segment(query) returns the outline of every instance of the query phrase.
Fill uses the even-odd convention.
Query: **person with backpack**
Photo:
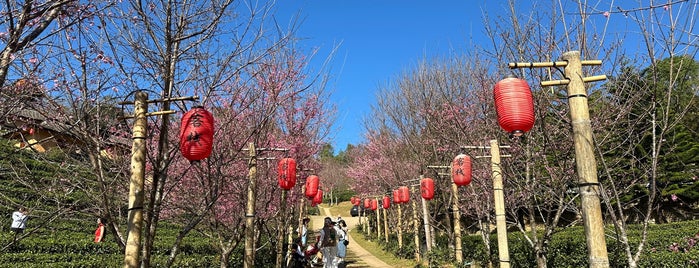
[[[322,252],[323,256],[324,268],[337,268],[335,261],[337,254],[337,247],[338,235],[334,227],[334,223],[330,217],[326,217],[324,220],[324,227],[320,231],[320,248]]]

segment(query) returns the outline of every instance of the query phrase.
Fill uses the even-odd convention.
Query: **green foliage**
[[[694,208],[699,201],[699,181],[696,176],[699,163],[699,105],[696,88],[699,83],[699,63],[690,56],[676,56],[661,60],[642,70],[638,70],[630,64],[621,67],[621,73],[606,85],[604,93],[592,94],[590,98],[592,113],[604,115],[604,111],[614,110],[614,117],[603,117],[598,120],[604,126],[599,128],[597,135],[610,138],[600,145],[600,150],[604,152],[609,174],[621,188],[629,190],[621,193],[621,202],[643,207],[647,204],[651,188],[646,185],[654,178],[658,192],[658,196],[653,205],[659,207],[656,221],[661,222],[686,219],[695,212]],[[642,219],[632,209],[626,213],[633,219]],[[657,160],[657,177],[647,171],[655,169],[653,160]],[[603,176],[601,182],[606,182]]]
[[[699,262],[699,235],[696,230],[699,221],[687,221],[667,224],[649,226],[648,240],[644,246],[644,250],[638,263],[638,267],[696,267]],[[571,227],[560,231],[554,234],[549,245],[549,250],[546,255],[548,267],[588,267],[588,261],[586,241],[583,227]],[[497,245],[497,238],[494,233],[490,238],[492,252],[488,255],[480,235],[470,235],[462,237],[464,260],[484,264],[491,260],[496,263],[498,258]],[[535,253],[521,233],[511,233],[507,236],[511,263],[517,263],[517,267],[536,267]],[[606,241],[610,267],[627,267],[627,258],[623,246],[613,233],[608,233]],[[629,238],[632,249],[637,247],[641,236],[641,225],[632,225],[629,229]]]
[[[10,213],[17,208],[17,204],[39,211],[54,211],[58,205],[64,206],[71,205],[74,210],[79,210],[90,206],[86,193],[75,188],[75,184],[83,187],[90,187],[90,183],[95,181],[95,177],[90,170],[82,168],[81,164],[71,160],[58,150],[43,154],[24,149],[15,148],[9,140],[0,139],[0,188],[7,198],[0,201],[4,208],[6,213]]]
[[[356,195],[356,192],[350,189],[339,189],[334,192],[334,196],[337,197],[339,202],[350,201],[352,196]]]

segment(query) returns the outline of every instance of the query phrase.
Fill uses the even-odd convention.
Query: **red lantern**
[[[211,154],[213,142],[214,126],[214,120],[212,114],[207,111],[202,107],[198,106],[184,114],[182,118],[179,136],[180,138],[180,151],[185,158],[191,161],[198,161],[206,158]]]
[[[363,203],[364,202],[363,206],[364,204],[364,208],[370,208],[371,206],[371,200],[369,199],[364,199]]]
[[[352,196],[350,200],[352,205],[356,204],[355,203],[355,198],[357,197],[353,196]]]
[[[432,178],[423,178],[421,181],[420,185],[420,189],[422,198],[429,200],[433,199],[434,195],[434,182]]]
[[[520,136],[529,131],[533,127],[535,118],[532,93],[526,81],[510,76],[496,83],[494,90],[495,105],[497,112],[499,124],[505,131],[515,136]]]
[[[395,189],[397,190],[393,190],[393,203],[398,204],[402,203],[401,202],[400,194],[399,190]]]
[[[471,183],[471,179],[472,165],[470,156],[464,154],[460,154],[455,157],[452,163],[451,173],[453,182],[458,186],[465,186]]]
[[[384,196],[382,201],[382,205],[383,209],[389,209],[390,207],[390,202],[391,202],[389,197],[388,196]]]
[[[313,198],[316,194],[318,190],[319,182],[319,177],[315,175],[311,175],[306,179],[305,190],[305,196],[308,198]]]
[[[410,191],[408,187],[406,186],[402,186],[398,189],[399,191],[399,195],[401,204],[402,203],[406,203],[410,201]]]
[[[285,190],[290,190],[295,185],[296,181],[296,163],[295,159],[291,158],[282,158],[278,164],[278,183],[281,188]]]
[[[318,189],[316,195],[313,197],[312,202],[313,203],[318,204],[322,203],[323,197],[323,193],[321,189]]]
[[[376,210],[378,209],[378,200],[376,199],[372,199],[371,202],[370,206],[371,210],[375,211]]]

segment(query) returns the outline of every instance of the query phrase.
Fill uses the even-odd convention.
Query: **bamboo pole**
[[[426,244],[427,252],[431,252],[432,250],[432,240],[430,224],[430,217],[428,204],[426,200],[420,195],[419,196],[420,201],[421,199],[421,203],[423,215],[423,223],[425,234],[425,240]],[[420,180],[421,182],[424,177],[425,176],[421,175],[420,174]]]
[[[454,239],[455,257],[458,264],[463,263],[463,257],[462,246],[461,233],[460,212],[459,203],[458,186],[453,182],[451,186],[452,190],[453,198],[452,207],[454,219]]]
[[[147,104],[148,94],[142,91],[138,91],[135,96],[134,125],[132,131],[132,136],[133,142],[132,146],[131,169],[128,214],[127,241],[125,250],[124,267],[138,267],[140,260],[141,235],[143,224],[144,183],[145,175],[146,153],[147,122],[146,115],[148,109]]]
[[[382,207],[378,205],[378,198],[375,198],[375,199],[377,203],[376,217],[377,233],[377,241],[380,240],[381,236],[381,223],[380,219],[381,211]]]
[[[389,230],[388,219],[388,214],[387,210],[389,209],[383,209],[384,228],[384,232],[385,242],[388,243],[389,241],[389,235],[388,228]]]
[[[397,212],[398,216],[397,218],[398,222],[397,221],[398,239],[398,244],[400,250],[403,246],[403,231],[402,233],[403,227],[402,220],[403,216],[402,213],[402,208],[401,204],[396,204],[397,208]]]
[[[301,238],[303,234],[302,234],[304,214],[305,210],[305,188],[303,185],[301,188],[301,197],[299,203],[299,208],[298,229],[298,237]],[[307,235],[307,239],[306,243],[308,240],[308,236]]]
[[[255,267],[254,262],[254,231],[255,209],[256,173],[256,149],[254,143],[250,142],[248,146],[249,156],[249,161],[248,166],[249,170],[248,177],[249,181],[248,188],[247,205],[245,217],[246,217],[245,234],[244,268],[251,268]]]
[[[502,173],[500,163],[500,154],[498,140],[490,140],[491,158],[491,163],[493,182],[495,210],[497,234],[500,268],[509,268],[510,266],[509,249],[508,248],[506,219],[505,215],[503,186]]]
[[[282,268],[283,258],[283,243],[285,234],[286,224],[286,208],[287,190],[281,190],[280,207],[280,214],[282,218],[280,222],[280,225],[278,229],[278,236],[276,249],[277,253],[276,258],[276,268]]]
[[[579,193],[581,197],[582,213],[588,250],[589,267],[609,267],[608,255],[604,233],[604,224],[602,219],[599,195],[599,186],[592,134],[586,90],[582,78],[582,65],[579,51],[570,51],[563,54],[561,58],[569,63],[565,70],[565,77],[571,80],[567,87],[568,98],[575,148],[575,154],[576,166],[579,179]]]
[[[368,227],[370,223],[369,222],[368,218],[366,216],[366,210],[367,210],[363,205],[363,201],[362,203],[362,208],[363,208],[362,212],[364,219],[365,224],[363,225],[364,233],[368,235],[369,233],[369,227]]]
[[[415,258],[417,262],[421,261],[420,243],[419,236],[419,219],[417,211],[417,203],[414,198],[411,203],[412,207],[413,217],[414,237],[415,247]],[[416,193],[415,189],[415,185],[411,187],[411,191],[414,195]]]
[[[291,257],[292,251],[294,250],[293,246],[295,245],[293,237],[293,229],[292,225],[290,225],[288,226],[287,235],[287,241],[288,247],[286,253],[286,263],[285,267],[289,267],[290,262],[292,258]]]

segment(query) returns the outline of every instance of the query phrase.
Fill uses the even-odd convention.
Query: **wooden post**
[[[414,232],[415,252],[415,258],[417,262],[421,261],[420,245],[419,234],[419,219],[417,211],[417,203],[414,198],[411,203],[412,207],[413,217]],[[411,186],[411,191],[414,195],[416,193],[415,186]]]
[[[459,205],[459,201],[458,186],[454,183],[451,185],[453,197],[452,207],[454,219],[454,239],[455,257],[458,264],[464,263],[463,262],[462,244],[461,235],[460,210]]]
[[[387,209],[383,209],[384,228],[384,230],[385,242],[388,243],[389,241],[389,237],[388,228],[389,230],[388,220],[387,213],[388,215]]]
[[[398,215],[397,220],[398,242],[399,249],[401,249],[403,245],[403,231],[402,233],[403,227],[402,219],[403,217],[401,204],[396,204],[397,208],[397,213]]]
[[[133,142],[132,146],[131,169],[128,214],[127,241],[125,250],[124,267],[139,267],[141,243],[141,235],[143,224],[144,183],[145,175],[146,153],[147,121],[146,116],[148,109],[147,105],[148,95],[142,91],[138,91],[135,96],[134,124],[132,132],[132,136]]]
[[[428,205],[427,201],[417,192],[416,193],[416,194],[421,201],[422,210],[423,214],[423,224],[425,232],[425,240],[426,244],[427,252],[431,252],[432,248],[432,239],[430,225],[430,217]],[[424,177],[423,175],[420,175],[420,183]]]
[[[377,205],[376,216],[376,220],[377,228],[376,226],[377,234],[377,241],[380,240],[381,236],[381,220],[380,222],[381,211],[382,207]],[[378,198],[375,198],[375,199],[378,205]]]
[[[245,235],[245,242],[244,265],[245,268],[254,268],[254,255],[255,251],[254,244],[254,229],[256,194],[255,195],[256,187],[256,149],[254,143],[250,142],[248,146],[249,156],[249,161],[248,165],[249,169],[248,177],[249,181],[248,188],[247,204],[245,218],[246,216]]]
[[[567,65],[564,70],[565,76],[569,81],[567,88],[568,99],[575,147],[575,154],[576,166],[579,179],[579,193],[581,197],[582,214],[586,236],[588,251],[589,267],[609,267],[608,255],[606,246],[599,194],[599,186],[594,149],[587,97],[587,93],[584,84],[582,72],[582,65],[579,51],[570,51],[562,54],[561,59],[567,61]]]
[[[500,152],[499,145],[497,140],[490,140],[491,158],[491,164],[494,194],[495,210],[499,258],[500,268],[509,268],[510,266],[509,249],[508,248],[506,219],[505,215],[503,186],[502,173],[500,163]]]
[[[276,268],[282,268],[283,258],[283,243],[285,234],[286,224],[286,208],[287,190],[281,190],[280,213],[281,216],[280,225],[278,228],[278,236],[276,250],[277,250],[276,263]]]

